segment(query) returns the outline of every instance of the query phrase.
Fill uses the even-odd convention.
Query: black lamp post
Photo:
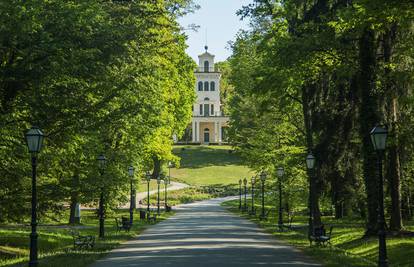
[[[306,164],[309,171],[309,212],[308,231],[308,236],[312,236],[313,234],[313,193],[312,182],[314,174],[314,172],[315,158],[311,152],[307,155],[306,160]]]
[[[148,170],[146,173],[147,187],[147,212],[150,212],[150,186],[151,174]]]
[[[371,139],[374,149],[377,152],[378,160],[378,220],[379,232],[378,230],[379,245],[379,249],[378,266],[383,267],[387,267],[388,265],[386,243],[385,220],[384,209],[384,205],[383,174],[383,168],[382,163],[386,146],[386,141],[388,132],[386,128],[381,126],[375,126],[370,133]]]
[[[277,175],[279,179],[278,185],[279,193],[279,209],[278,224],[279,230],[283,230],[283,216],[282,197],[282,179],[285,173],[284,169],[283,167],[279,167],[277,170]]]
[[[255,208],[254,197],[254,188],[256,181],[256,177],[253,176],[251,179],[251,204],[252,206],[251,211],[252,215],[254,215],[256,210]]]
[[[264,188],[266,177],[267,176],[265,172],[263,170],[260,174],[261,185],[262,189],[261,187],[262,195],[262,201],[261,212],[260,219],[264,219],[265,218],[264,201]]]
[[[37,242],[38,236],[36,228],[37,228],[37,198],[36,175],[37,159],[37,155],[40,151],[43,145],[44,135],[41,130],[37,127],[33,126],[25,135],[29,152],[31,153],[32,175],[32,192],[31,215],[31,223],[30,246],[30,251],[29,266],[38,266],[38,253]]]
[[[243,181],[244,187],[244,204],[243,211],[246,211],[247,209],[247,180],[245,177]]]
[[[242,181],[243,180],[239,179],[239,210],[243,209],[242,208]]]
[[[100,200],[99,203],[99,236],[100,238],[104,238],[105,234],[104,229],[105,212],[104,209],[104,188],[105,187],[101,186]],[[99,166],[99,170],[101,177],[102,178],[103,178],[106,162],[106,158],[103,154],[99,155],[97,159]],[[103,183],[103,180],[100,182]]]
[[[169,176],[168,174],[169,182],[170,184],[171,176],[171,169],[174,165],[173,166],[172,162],[168,162]]]
[[[133,166],[129,166],[128,169],[128,173],[130,177],[130,210],[129,208],[130,216],[130,223],[132,226],[133,220],[133,216],[135,205],[135,196],[133,186],[134,172],[134,168]]]
[[[169,178],[165,178],[164,181],[164,187],[165,191],[164,198],[165,206],[165,210],[166,212],[168,208],[167,199],[167,191],[169,182]]]
[[[160,186],[161,180],[159,175],[157,178],[158,193],[157,194],[157,213],[159,216],[160,212]]]

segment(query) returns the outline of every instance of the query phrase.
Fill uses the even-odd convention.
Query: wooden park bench
[[[270,209],[266,212],[265,212],[264,216],[260,215],[260,219],[263,220],[267,220],[269,215],[272,210],[273,209]]]
[[[293,223],[294,214],[293,212],[289,212],[288,215],[288,222],[287,224],[283,224],[283,227],[287,228],[289,230],[293,230],[292,221]]]
[[[124,232],[129,232],[132,225],[131,224],[128,218],[124,217],[122,217],[120,221],[118,218],[115,218],[116,226],[116,231],[118,232],[122,230],[126,231]]]
[[[95,236],[89,235],[80,235],[78,231],[73,229],[71,229],[70,232],[73,238],[73,247],[75,250],[80,249],[91,249],[94,247],[95,243]]]
[[[254,208],[250,209],[248,214],[251,216],[255,216],[256,214],[256,209],[252,209]]]
[[[327,244],[331,244],[330,240],[331,240],[332,233],[333,229],[333,226],[330,227],[329,232],[327,235],[323,225],[322,226],[314,228],[313,233],[313,234],[309,236],[310,245],[312,245],[312,242],[314,242],[318,245],[321,245],[326,246]]]
[[[157,213],[155,212],[147,212],[147,217],[146,215],[147,221],[151,223],[151,222],[155,223],[157,219]]]

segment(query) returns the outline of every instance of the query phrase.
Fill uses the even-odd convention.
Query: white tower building
[[[209,47],[205,46],[205,53],[198,56],[199,60],[199,64],[197,70],[195,71],[196,81],[195,87],[197,98],[193,108],[193,116],[191,128],[193,143],[223,143],[223,128],[227,126],[229,119],[228,117],[224,116],[221,110],[220,91],[220,82],[221,74],[215,67],[214,56],[207,51]]]

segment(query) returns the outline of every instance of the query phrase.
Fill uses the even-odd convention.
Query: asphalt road
[[[269,234],[265,233],[253,223],[230,213],[219,205],[225,199],[214,199],[191,204],[183,205],[176,208],[178,212],[170,218],[147,229],[136,239],[128,242],[114,250],[105,257],[90,267],[116,267],[147,266],[156,267],[165,266],[169,267],[236,266],[321,266],[308,258],[299,251],[277,240]]]

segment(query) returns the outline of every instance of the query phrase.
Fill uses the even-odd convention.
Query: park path
[[[176,182],[171,182],[167,189],[168,192],[183,189],[189,187],[189,185],[187,184]],[[147,198],[148,192],[146,190],[145,192],[141,192],[137,193],[136,198],[136,207],[139,208],[145,208],[146,206],[147,205],[142,205],[141,206],[140,201]],[[127,202],[122,205],[119,207],[125,209],[129,208],[129,202]],[[153,190],[149,192],[150,196],[151,195],[155,194],[159,191],[157,190]],[[161,184],[160,188],[160,192],[164,192],[164,184]]]
[[[169,267],[240,266],[322,266],[310,260],[299,251],[276,240],[269,234],[264,232],[253,223],[228,212],[220,205],[227,197],[178,206],[176,209],[177,213],[168,219],[153,226],[143,232],[139,237],[124,244],[111,252],[104,258],[94,263],[91,267],[119,267],[144,266],[158,267],[165,266]]]
[[[183,183],[175,182],[170,182],[172,183],[168,186],[167,191],[173,191],[183,189],[189,187],[189,185]],[[137,205],[139,201],[144,199],[147,197],[147,193],[146,191],[144,192],[137,193],[136,199],[137,203]],[[164,184],[161,184],[160,189],[161,192],[164,192]],[[150,190],[150,195],[156,194],[157,192],[157,190],[152,190],[151,192]]]

